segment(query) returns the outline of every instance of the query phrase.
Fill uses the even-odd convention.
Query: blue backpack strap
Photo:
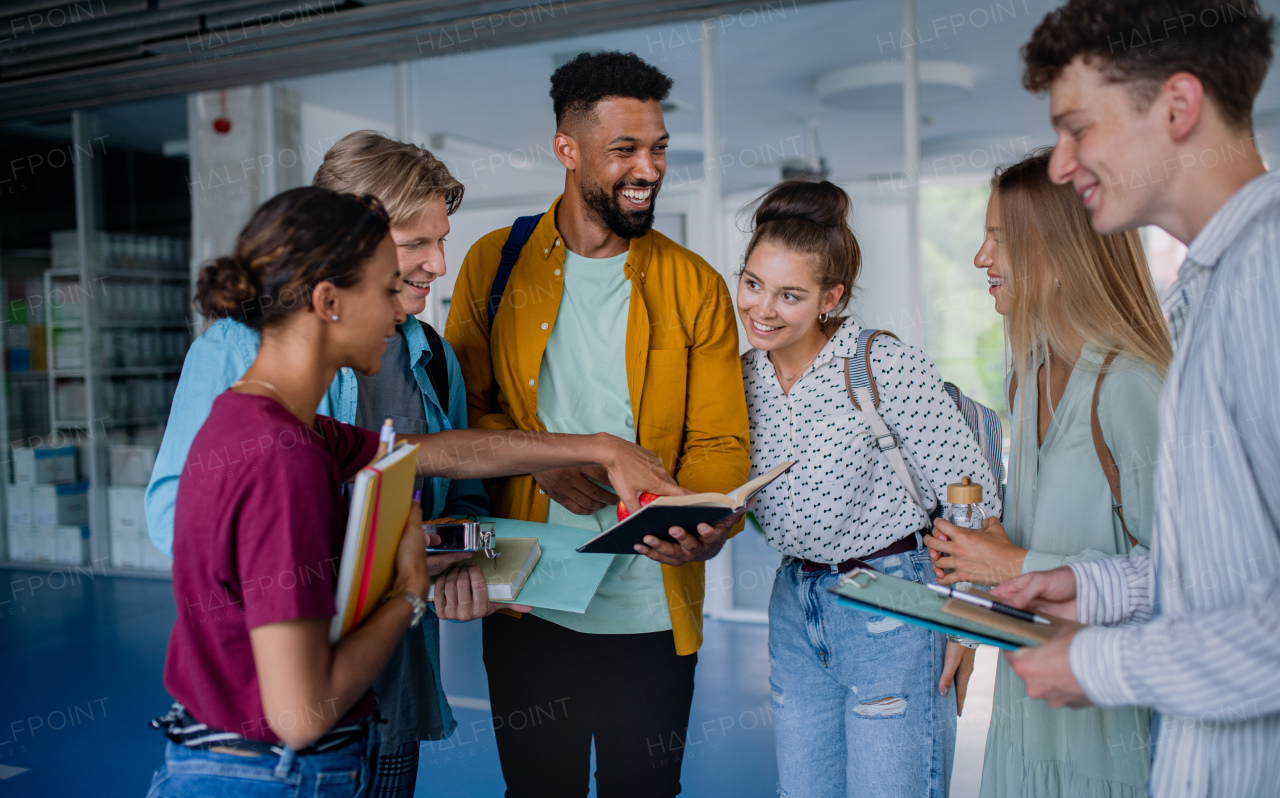
[[[502,248],[500,262],[491,287],[488,305],[488,329],[492,332],[493,323],[511,273],[522,249],[532,234],[543,214],[519,217],[512,226],[507,239]]]
[[[855,407],[861,410],[855,397],[856,391],[863,387],[870,391],[874,406],[878,408],[880,401],[876,384],[870,368],[870,347],[874,339],[880,335],[887,335],[896,339],[898,337],[888,330],[862,329],[857,340],[854,357],[846,361],[846,377],[848,392]]]
[[[997,495],[1003,502],[1004,478],[1001,423],[997,413],[990,408],[968,397],[953,383],[945,382],[944,388],[957,407],[966,425],[970,430],[996,482]]]

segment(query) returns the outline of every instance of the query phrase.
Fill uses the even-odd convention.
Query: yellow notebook
[[[333,644],[349,633],[377,608],[389,588],[394,572],[395,555],[410,512],[417,469],[418,446],[402,444],[388,454],[360,471],[354,482],[346,534],[339,569],[336,596],[337,611],[330,625],[330,640]]]

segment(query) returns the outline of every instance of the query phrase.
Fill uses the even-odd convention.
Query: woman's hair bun
[[[756,201],[751,236],[744,260],[749,259],[759,243],[766,242],[792,252],[808,256],[814,268],[814,276],[823,294],[840,285],[843,289],[834,307],[818,316],[823,331],[830,335],[842,322],[842,318],[855,289],[862,262],[860,246],[849,224],[852,207],[851,199],[845,191],[831,182],[800,179],[792,179],[777,184]]]
[[[223,255],[207,263],[200,271],[195,296],[195,306],[202,315],[212,318],[242,318],[246,310],[258,296],[259,292],[250,272],[238,258]]]
[[[387,213],[379,201],[371,195],[340,194],[324,188],[307,186],[287,190],[266,201],[256,210],[237,238],[234,254],[210,261],[200,270],[194,304],[201,314],[210,318],[234,318],[257,330],[276,324],[297,311],[311,307],[312,291],[324,281],[340,289],[357,284],[364,265],[390,233]]]
[[[846,225],[851,208],[850,198],[841,188],[827,181],[795,179],[782,182],[775,186],[760,199],[754,215],[755,227],[776,221],[796,219],[826,226],[842,227]]]

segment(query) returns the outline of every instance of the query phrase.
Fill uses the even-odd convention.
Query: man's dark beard
[[[582,186],[583,197],[586,204],[595,214],[615,235],[628,240],[642,236],[651,229],[654,220],[658,183],[634,184],[638,188],[652,187],[649,206],[646,210],[627,212],[622,210],[614,196],[607,193],[594,183]]]

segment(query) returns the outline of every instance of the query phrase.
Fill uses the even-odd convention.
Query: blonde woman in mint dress
[[[985,240],[973,263],[987,273],[997,312],[1003,314],[1012,367],[1008,383],[1012,423],[1009,478],[1002,524],[992,519],[984,531],[965,531],[940,521],[926,538],[940,583],[996,584],[1024,572],[1049,569],[1071,562],[1145,551],[1150,539],[1153,473],[1157,442],[1157,400],[1172,348],[1136,232],[1104,236],[1094,233],[1086,210],[1069,186],[1054,185],[1046,171],[1051,150],[1041,150],[995,175],[987,212]],[[1023,685],[1002,656],[998,665],[994,702],[983,767],[982,797],[1131,798],[1144,795],[1150,757],[1149,711],[1139,708],[1059,710],[1025,696]],[[1121,511],[1113,511],[1113,492],[1093,436],[1092,411],[1096,389],[1098,421],[1106,451],[1117,466]]]

